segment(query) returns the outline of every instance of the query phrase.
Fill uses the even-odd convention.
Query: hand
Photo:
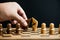
[[[18,3],[14,2],[6,2],[4,3],[0,3],[0,22],[2,22],[8,20],[12,21],[12,18],[13,20],[14,18],[13,23],[17,23],[17,21],[24,26],[27,26],[28,25],[26,21],[27,19],[27,17],[24,11]]]

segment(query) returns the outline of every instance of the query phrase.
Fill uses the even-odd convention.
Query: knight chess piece
[[[50,23],[49,33],[50,35],[54,35],[55,34],[54,23]]]
[[[32,24],[32,29],[35,33],[37,31],[38,23],[38,21],[34,18],[33,17],[31,18]]]
[[[46,23],[42,23],[41,26],[41,34],[46,34]]]

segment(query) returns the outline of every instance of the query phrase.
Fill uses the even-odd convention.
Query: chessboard
[[[58,32],[58,28],[55,28],[55,34],[54,35],[50,35],[49,32],[49,28],[47,28],[46,33],[47,34],[41,34],[41,28],[38,28],[38,30],[36,32],[32,31],[32,28],[28,28],[28,30],[26,31],[20,32],[20,34],[14,34],[15,28],[12,28],[13,30],[11,34],[2,34],[4,35],[0,36],[0,40],[60,40],[60,34]],[[6,28],[5,27],[3,31],[6,32]],[[21,28],[21,30],[22,30],[22,29]]]
[[[60,40],[60,24],[59,25],[58,29],[57,27],[56,29],[54,23],[50,23],[49,26],[49,28],[47,28],[46,23],[42,23],[41,25],[42,26],[38,28],[38,21],[34,18],[32,16],[31,20],[29,18],[30,21],[27,23],[30,24],[31,21],[31,26],[32,24],[31,29],[28,24],[28,26],[21,28],[22,26],[21,27],[20,23],[17,23],[15,27],[16,28],[12,28],[11,23],[7,24],[7,27],[5,28],[4,29],[2,24],[0,24],[0,40]]]

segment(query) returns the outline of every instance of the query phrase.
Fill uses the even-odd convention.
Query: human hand
[[[5,2],[5,3],[0,3],[0,22],[3,22],[3,21],[9,20],[12,21],[13,23],[17,23],[17,20],[19,23],[22,24],[23,26],[27,26],[28,25],[26,21],[27,20],[27,17],[24,11],[18,3],[15,2]],[[14,19],[14,20],[13,19]],[[12,20],[13,20],[13,21]]]

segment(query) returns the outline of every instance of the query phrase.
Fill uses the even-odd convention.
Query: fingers
[[[11,20],[12,25],[13,24],[17,24],[18,22],[15,20]]]
[[[21,9],[23,8],[19,6],[18,10],[18,14],[24,18],[26,21],[27,19],[27,17],[23,9]]]
[[[27,18],[26,14],[22,12],[21,12],[19,9],[18,14],[24,18],[26,21],[27,19]]]
[[[16,13],[16,14],[12,17],[24,26],[27,26],[28,25],[25,19]]]

